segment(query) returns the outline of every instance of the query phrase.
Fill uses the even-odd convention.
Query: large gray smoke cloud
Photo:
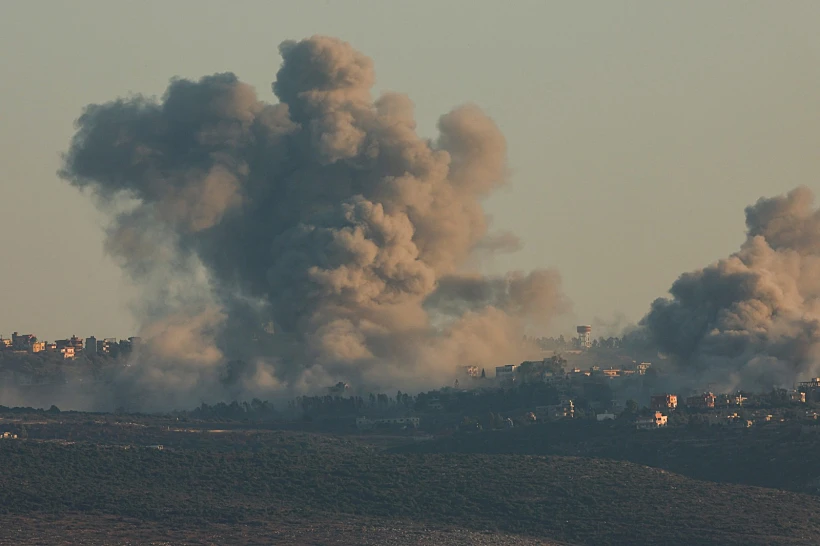
[[[86,107],[60,174],[77,187],[89,190],[112,216],[106,247],[145,292],[137,310],[148,344],[126,383],[150,387],[169,403],[183,403],[225,386],[235,394],[311,389],[340,380],[378,388],[435,385],[449,376],[457,364],[491,366],[514,361],[529,349],[520,344],[525,325],[544,321],[567,307],[558,275],[548,270],[489,279],[464,270],[476,255],[516,249],[519,242],[507,233],[490,233],[481,200],[507,182],[505,139],[493,122],[475,106],[461,106],[440,118],[438,140],[428,141],[416,135],[412,102],[404,95],[389,93],[372,100],[373,62],[344,42],[323,36],[280,45],[283,62],[272,87],[279,103],[260,102],[253,89],[229,73],[172,82],[161,101],[137,97]],[[232,367],[226,381],[225,360],[242,359],[248,365]]]
[[[794,382],[820,373],[820,224],[820,211],[812,209],[813,194],[808,188],[800,187],[785,195],[759,201],[746,209],[747,239],[738,252],[703,269],[682,275],[670,289],[671,299],[662,298],[655,301],[643,324],[661,349],[671,354],[706,381],[712,381],[726,388],[770,388],[774,386],[791,386]]]

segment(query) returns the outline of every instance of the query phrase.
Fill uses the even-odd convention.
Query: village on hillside
[[[629,422],[636,429],[654,429],[698,424],[747,428],[755,425],[816,420],[820,410],[820,377],[786,389],[774,389],[769,392],[712,393],[709,389],[668,391],[662,354],[626,349],[619,337],[593,339],[591,326],[578,326],[576,338],[541,338],[533,340],[546,356],[541,359],[501,365],[489,370],[472,365],[456,365],[453,384],[432,391],[410,394],[364,393],[344,381],[332,386],[323,395],[299,396],[283,404],[265,404],[267,414],[281,418],[307,418],[332,422],[335,429],[352,425],[359,431],[404,430],[411,434],[444,434],[494,428],[508,428],[546,422],[580,420]],[[74,380],[104,389],[112,371],[128,365],[128,357],[142,341],[136,336],[125,340],[70,337],[52,342],[41,341],[34,335],[14,332],[10,338],[0,337],[0,386],[12,386],[24,394],[49,393]],[[224,401],[211,406],[204,403],[198,411],[236,415],[253,412],[250,404],[242,401]]]

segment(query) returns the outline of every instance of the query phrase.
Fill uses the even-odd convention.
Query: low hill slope
[[[305,452],[282,450],[245,451],[165,450],[98,446],[80,443],[65,445],[27,440],[0,442],[0,529],[6,519],[84,516],[131,518],[167,529],[205,525],[240,526],[263,537],[277,524],[308,528],[343,521],[407,521],[437,529],[458,528],[476,531],[496,530],[521,536],[591,545],[694,544],[748,545],[815,544],[820,533],[820,498],[768,489],[697,481],[661,470],[630,463],[572,457],[464,454],[392,454],[346,445],[337,451],[330,441]]]
[[[398,447],[393,451],[408,453],[511,454],[576,456],[626,461],[661,468],[697,479],[783,489],[804,493],[820,494],[820,458],[811,455],[820,452],[820,433],[801,433],[801,427],[776,425],[739,429],[720,427],[674,427],[656,430],[638,430],[615,423],[558,422],[510,429],[461,435]]]

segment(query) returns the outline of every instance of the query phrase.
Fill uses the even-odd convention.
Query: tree
[[[550,371],[554,374],[559,375],[564,373],[564,367],[567,363],[566,359],[564,359],[560,353],[551,357],[547,360],[545,362],[546,371]]]
[[[20,439],[24,439],[28,438],[28,433],[27,428],[23,424],[20,429],[19,436]]]
[[[635,400],[631,399],[626,402],[625,407],[625,413],[632,414],[632,415],[636,414],[639,408],[638,404]]]
[[[484,368],[482,368],[481,374],[481,378],[484,379],[486,378],[486,373]]]

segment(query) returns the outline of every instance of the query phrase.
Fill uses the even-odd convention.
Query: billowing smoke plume
[[[392,92],[372,100],[373,62],[344,42],[323,36],[280,45],[283,62],[272,87],[279,103],[260,102],[253,89],[229,73],[207,76],[198,81],[173,80],[160,102],[139,96],[86,107],[60,175],[79,188],[89,190],[112,217],[106,248],[145,292],[136,310],[147,342],[126,383],[159,390],[164,400],[173,393],[212,393],[225,388],[231,395],[310,389],[343,381],[380,388],[437,385],[459,365],[491,366],[514,361],[527,350],[520,342],[527,324],[541,324],[567,306],[558,275],[548,270],[488,279],[464,270],[482,254],[517,249],[518,239],[507,233],[490,233],[481,200],[507,182],[506,141],[493,121],[474,106],[461,106],[440,118],[435,142],[418,137],[410,99]]]
[[[703,380],[715,382],[726,388],[770,388],[774,386],[789,386],[802,378],[818,375],[820,368],[820,334],[820,211],[812,209],[813,194],[808,188],[800,187],[786,195],[759,201],[746,209],[747,239],[738,252],[701,270],[683,274],[670,289],[672,299],[657,299],[642,323],[661,349],[675,356],[689,371],[696,372]]]

